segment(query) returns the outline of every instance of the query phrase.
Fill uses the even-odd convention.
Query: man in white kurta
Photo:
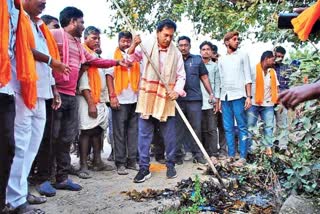
[[[26,210],[27,203],[28,185],[27,179],[33,162],[38,150],[43,134],[46,118],[45,100],[53,97],[52,89],[51,86],[54,85],[54,81],[51,69],[48,64],[36,61],[36,69],[38,77],[37,86],[37,100],[35,108],[30,109],[25,104],[21,94],[21,85],[17,80],[15,71],[13,74],[13,87],[15,92],[16,102],[16,115],[14,127],[14,134],[16,146],[15,147],[15,155],[14,157],[7,190],[7,201],[11,206],[17,210]],[[41,20],[37,21],[31,15],[30,24],[33,32],[36,50],[44,54],[49,55],[49,51],[47,45],[46,40],[39,26],[43,23]]]
[[[97,69],[94,71],[99,73],[100,84],[101,88],[92,88],[93,84],[91,81],[94,80],[89,78],[89,68],[84,71],[81,77],[78,84],[79,91],[81,95],[77,96],[79,107],[79,121],[80,137],[79,141],[80,155],[80,166],[79,177],[84,179],[92,177],[91,176],[88,170],[87,159],[89,151],[90,145],[92,145],[93,151],[93,170],[97,171],[106,170],[112,170],[113,167],[104,163],[101,158],[102,142],[102,137],[108,126],[108,109],[106,103],[109,102],[108,95],[108,91],[106,81],[106,69]],[[93,54],[99,56],[94,52],[100,49],[100,30],[93,26],[88,26],[84,32],[84,39],[85,37],[84,47]],[[94,101],[93,94],[95,94],[94,90],[100,90],[100,96],[98,101]]]

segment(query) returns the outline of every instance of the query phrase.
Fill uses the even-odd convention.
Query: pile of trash
[[[227,180],[228,185],[225,187],[221,186],[214,176],[204,176],[209,178],[206,180],[202,181],[198,184],[203,202],[198,208],[199,211],[207,211],[219,213],[232,213],[236,212],[243,213],[256,213],[269,214],[278,212],[281,201],[281,187],[279,179],[275,172],[264,166],[254,163],[248,163],[244,168],[232,168],[226,163],[219,163],[216,167],[223,180]],[[179,198],[180,202],[180,207],[191,207],[194,203],[192,197],[195,193],[196,189],[195,186],[197,181],[190,178],[179,181],[174,189],[155,190],[151,189],[147,189],[140,192],[136,190],[129,191],[124,193],[131,199],[138,202],[149,200],[156,200],[172,198],[172,199]],[[203,174],[208,175],[213,174],[209,167],[208,169],[203,171]],[[281,170],[282,166],[278,165],[271,166]]]

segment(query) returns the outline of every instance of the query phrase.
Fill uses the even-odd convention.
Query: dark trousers
[[[188,131],[187,127],[178,112],[176,112],[177,118],[176,124],[177,138],[176,137],[177,143],[177,151],[176,156],[177,159],[181,159],[183,155],[183,146],[188,148],[189,147],[192,153],[194,158],[202,157],[202,155],[201,151],[196,143],[194,139],[189,139],[185,137],[188,136],[189,129]],[[202,110],[201,112],[202,101],[178,101],[178,103],[181,109],[182,110],[199,139],[201,139],[201,122]],[[189,145],[184,143],[187,142],[191,144]]]
[[[217,123],[217,116],[218,115],[214,114],[213,109],[209,109],[207,110],[202,110],[201,130],[202,141],[203,145],[209,156],[213,156],[217,157],[218,155],[218,142]]]
[[[52,135],[52,147],[53,155],[56,159],[57,167],[56,178],[56,182],[62,182],[68,178],[68,172],[70,168],[71,161],[70,152],[70,148],[71,144],[75,139],[78,132],[78,107],[77,101],[75,96],[60,94],[62,103],[61,107],[57,110],[53,110]],[[41,164],[37,167],[43,180],[49,180],[51,174],[50,170],[53,166],[52,156],[48,155],[44,153],[41,159]],[[50,148],[50,141],[45,141],[48,145],[42,145],[45,147]]]
[[[128,163],[136,163],[137,156],[138,134],[138,115],[135,111],[136,107],[136,103],[132,104],[121,104],[119,110],[112,110],[112,124],[113,128],[114,146],[115,163],[117,167],[124,165]]]
[[[45,128],[42,141],[41,142],[34,164],[37,169],[36,180],[40,182],[41,183],[50,179],[52,171],[54,167],[54,157],[53,153],[52,136],[53,111],[51,106],[52,102],[52,99],[48,99],[50,100],[46,100],[46,121]]]
[[[153,150],[152,150],[155,156],[155,159],[158,160],[165,159],[165,146],[163,138],[160,131],[160,122],[156,124],[155,127],[154,133],[152,141],[153,146]]]
[[[15,99],[13,95],[9,95],[0,93],[0,214],[5,206],[6,196],[6,190],[10,173],[11,165],[13,160],[15,148],[14,133],[15,106]]]
[[[152,117],[148,118],[150,119],[145,119],[139,118],[139,124],[138,129],[139,127],[138,139],[139,161],[140,169],[149,169],[150,161],[150,154],[149,156],[151,142],[153,138],[154,132],[157,124],[160,121]],[[175,163],[176,141],[176,117],[168,117],[167,122],[160,122],[159,128],[164,140],[165,147],[166,153],[166,164],[167,168],[174,167]]]
[[[227,156],[227,150],[225,134],[223,123],[223,120],[222,113],[218,112],[216,113],[217,117],[218,125],[217,123],[218,128],[219,138],[219,155],[222,155]]]

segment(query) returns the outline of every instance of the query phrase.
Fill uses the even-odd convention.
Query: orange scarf
[[[98,68],[97,67],[89,66],[89,68],[87,71],[89,81],[89,85],[91,90],[91,95],[95,104],[96,104],[100,101],[101,89],[101,80]],[[94,54],[96,53],[87,46],[88,45],[83,44],[83,46],[90,54]]]
[[[46,41],[50,55],[53,59],[60,61],[60,56],[57,44],[52,34],[49,29],[45,23],[42,23],[40,26],[40,30],[41,30],[46,40]]]
[[[129,69],[131,70],[130,75],[130,80],[127,68],[122,66],[115,66],[114,69],[114,76],[115,88],[115,92],[118,96],[122,91],[123,90],[128,88],[129,83],[131,83],[131,87],[134,92],[137,92],[139,87],[140,73],[140,66],[139,62],[134,62],[131,68]],[[121,50],[117,48],[114,54],[114,59],[118,60],[122,60],[123,58]]]
[[[255,103],[259,105],[262,105],[264,100],[264,71],[263,71],[261,63],[258,63],[256,66],[256,88]],[[271,83],[271,101],[275,104],[277,103],[278,95],[277,83],[276,78],[276,73],[274,69],[270,69]]]
[[[292,19],[291,22],[294,28],[294,31],[298,36],[301,41],[305,41],[308,39],[309,35],[312,30],[313,26],[320,16],[320,0],[318,0],[315,4],[304,11],[296,18]]]
[[[9,27],[10,15],[8,11],[8,9],[7,0],[1,0],[0,7],[0,59],[1,64],[0,69],[0,88],[4,86],[10,81],[11,77],[11,68],[10,59],[8,51],[9,43]]]
[[[34,109],[37,101],[37,82],[38,78],[36,68],[36,64],[32,53],[32,49],[35,49],[35,43],[33,34],[29,18],[25,13],[23,9],[22,1],[20,1],[20,8],[18,24],[16,36],[16,62],[17,78],[20,82],[21,86],[21,92],[25,105],[30,109]],[[60,60],[60,56],[59,54],[57,45],[51,33],[45,24],[43,23],[40,28],[46,40],[50,55],[56,60]]]
[[[35,43],[33,34],[29,18],[23,9],[22,1],[20,1],[20,8],[18,24],[16,35],[16,64],[17,78],[21,84],[21,91],[22,97],[26,106],[31,109],[35,107],[37,99],[37,93],[36,82],[38,78],[36,70],[36,64],[31,50],[35,48]]]

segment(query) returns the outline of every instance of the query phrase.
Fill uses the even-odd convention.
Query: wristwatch
[[[252,99],[254,97],[250,96],[248,96],[246,97]]]

